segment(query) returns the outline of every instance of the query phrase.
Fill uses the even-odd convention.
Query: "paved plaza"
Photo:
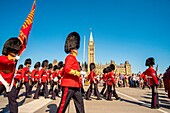
[[[86,113],[170,113],[170,101],[167,97],[167,95],[164,91],[163,89],[159,89],[159,96],[161,109],[151,109],[150,107],[151,95],[151,91],[148,89],[143,90],[139,88],[117,88],[117,92],[118,94],[121,98],[121,100],[115,100],[114,96],[113,98],[112,96],[113,101],[107,101],[104,99],[100,100],[96,100],[96,97],[92,96],[92,100],[91,101],[87,100],[84,101],[85,105],[85,109]],[[17,100],[19,105],[19,113],[55,113],[59,104],[60,100],[60,98],[57,98],[56,100],[46,99],[45,99],[42,97],[39,98],[41,99],[35,100],[31,98],[26,98],[25,100],[24,96],[20,95],[22,96]],[[0,99],[0,113],[6,113],[10,112],[7,110],[7,98],[4,98],[1,94]],[[76,113],[73,101],[72,100],[66,112],[67,113]],[[20,94],[22,94],[24,90],[25,89],[22,89]],[[85,90],[86,89],[89,87],[85,86]],[[99,89],[100,91],[102,87],[99,87]]]

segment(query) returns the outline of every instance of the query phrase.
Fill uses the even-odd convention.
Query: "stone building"
[[[112,60],[111,59],[110,63],[103,64],[99,63],[101,64],[95,62],[95,45],[92,33],[92,30],[90,33],[90,38],[88,44],[88,67],[89,67],[90,64],[91,63],[96,63],[96,72],[100,74],[101,73],[103,72],[103,69],[111,64],[114,64],[116,68],[115,71],[116,74],[120,74],[118,73],[125,74],[132,74],[131,64],[127,61],[124,62],[126,63],[120,63],[122,64],[118,65]],[[88,68],[88,73],[89,71],[89,69],[90,68]]]

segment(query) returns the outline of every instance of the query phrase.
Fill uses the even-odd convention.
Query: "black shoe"
[[[51,97],[52,100],[56,100],[56,98]]]
[[[46,99],[50,98],[47,96],[48,97],[43,97]]]
[[[87,98],[85,99],[87,100],[91,100],[93,99]]]
[[[24,97],[28,98],[31,98],[33,96],[28,95]]]
[[[117,97],[116,100],[120,100],[120,97]]]
[[[39,97],[33,97],[33,99],[39,99]]]
[[[95,100],[102,100],[102,98],[98,98]]]

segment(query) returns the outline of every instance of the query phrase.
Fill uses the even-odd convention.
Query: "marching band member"
[[[92,88],[94,84],[94,94],[96,94],[97,98],[97,100],[102,100],[101,97],[101,96],[98,90],[98,86],[96,85],[98,85],[98,81],[96,77],[97,76],[94,71],[95,71],[95,67],[96,68],[94,63],[91,63],[90,66],[90,73],[87,78],[88,78],[89,81],[90,79],[90,84],[89,88],[86,93],[86,100],[90,100],[90,98],[92,91],[93,88]]]
[[[108,71],[107,68],[104,68],[103,71],[103,75],[101,79],[102,81],[103,79],[103,87],[101,92],[99,93],[102,95],[103,95],[105,90],[106,90],[107,82],[107,75]]]
[[[29,58],[27,59],[26,59],[24,64],[25,66],[22,70],[22,71],[21,75],[23,80],[22,79],[22,83],[19,88],[18,86],[17,89],[17,97],[23,84],[25,85],[26,91],[25,97],[27,98],[31,98],[31,95],[29,95],[30,88],[29,83],[30,70],[29,69],[31,66],[31,59]]]
[[[66,58],[65,60],[64,71],[63,77],[61,81],[62,91],[62,95],[59,107],[57,110],[57,113],[65,113],[67,107],[71,99],[72,98],[74,102],[76,108],[76,112],[79,113],[85,113],[84,106],[83,98],[80,91],[81,86],[81,82],[79,77],[80,75],[80,69],[79,64],[76,58],[76,57],[78,54],[78,50],[80,46],[80,37],[78,33],[76,32],[71,32],[67,37],[65,44],[65,51],[67,54],[70,53]]]
[[[38,74],[39,80],[36,91],[34,95],[33,99],[38,99],[38,95],[41,87],[43,84],[44,90],[43,94],[44,92],[44,97],[47,98],[48,98],[48,88],[47,83],[48,79],[47,75],[46,70],[48,66],[48,60],[44,60],[42,63],[42,68],[39,72]]]
[[[36,62],[34,66],[34,69],[32,70],[31,77],[31,81],[32,81],[30,86],[30,90],[29,93],[31,94],[32,89],[35,84],[37,84],[38,80],[38,74],[40,66],[40,62]]]
[[[2,54],[0,57],[0,95],[3,91],[7,90],[6,91],[8,94],[9,110],[12,113],[18,113],[18,105],[16,99],[16,94],[17,96],[16,92],[15,81],[14,84],[11,84],[12,80],[14,76],[16,65],[16,63],[18,59],[16,56],[18,53],[19,52],[21,43],[19,39],[15,37],[16,38],[11,38],[6,41],[3,47]],[[11,90],[10,92],[10,88],[12,88]]]
[[[152,97],[151,108],[156,109],[157,109],[161,106],[159,106],[158,94],[157,87],[159,83],[158,84],[158,79],[156,75],[156,71],[154,70],[153,65],[155,65],[155,61],[154,58],[151,57],[147,59],[145,65],[146,66],[150,67],[145,71],[141,74],[144,74],[142,76],[146,78],[147,78],[149,86],[151,87],[152,91]]]

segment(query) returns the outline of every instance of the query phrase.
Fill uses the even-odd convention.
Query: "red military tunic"
[[[164,79],[164,83],[165,91],[168,92],[168,97],[170,100],[170,69],[168,69],[164,74],[163,81]]]
[[[47,70],[47,75],[48,81],[51,81],[52,79],[52,75],[51,77],[52,71],[51,70]]]
[[[40,71],[36,69],[33,69],[31,75],[31,79],[37,82],[39,78],[38,72]]]
[[[90,71],[90,72],[87,78],[88,78],[89,81],[90,79],[90,83],[97,83],[98,81],[96,77],[97,76],[94,71]]]
[[[14,77],[15,69],[15,64],[17,63],[12,60],[9,60],[7,56],[3,55],[1,56],[0,57],[0,73],[1,75],[8,84],[10,84],[12,80],[12,78]],[[0,85],[2,85],[2,83],[0,80]]]
[[[24,67],[22,70],[22,71],[21,75],[24,80],[24,82],[29,82],[29,76],[30,72],[28,67]]]
[[[65,61],[64,72],[63,77],[61,81],[61,86],[72,87],[80,88],[81,86],[81,82],[79,77],[72,74],[70,74],[71,69],[72,70],[76,70],[80,71],[79,63],[78,62],[75,56],[74,56],[70,54],[66,57]]]
[[[18,69],[20,70],[17,70],[15,78],[16,80],[21,81],[22,79],[22,74],[21,76],[22,70],[23,69]]]
[[[58,73],[56,71],[52,71],[54,72],[50,75],[52,75],[52,80],[54,80],[54,82],[58,82]],[[56,77],[57,77],[57,78],[56,79]]]
[[[115,76],[113,72],[109,72],[107,75],[107,84],[109,85],[113,85],[113,82],[115,84],[116,83],[115,80]]]
[[[107,73],[103,74],[103,77],[100,79],[103,80],[103,84],[106,84],[107,82]]]
[[[46,83],[48,80],[47,74],[45,69],[41,69],[39,72],[39,79],[40,81],[40,78],[42,83]]]
[[[143,71],[143,75],[140,75],[144,77],[144,80],[147,79],[148,83],[150,86],[157,85],[158,85],[158,78],[156,77],[156,73],[154,69],[152,67],[148,68],[144,73]],[[146,76],[143,76],[144,75]]]

